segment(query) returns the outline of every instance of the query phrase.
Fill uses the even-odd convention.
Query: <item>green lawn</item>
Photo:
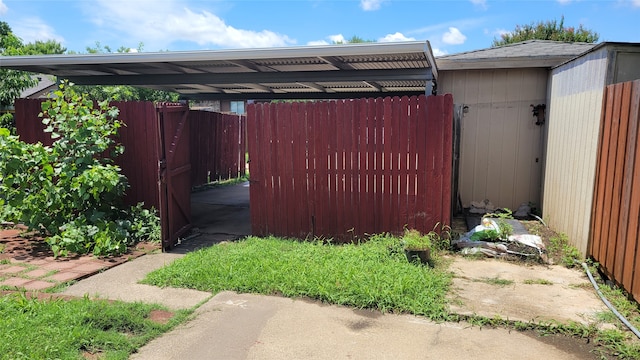
[[[149,274],[143,282],[154,285],[191,288],[215,293],[224,290],[281,295],[289,297],[307,297],[331,303],[392,312],[405,312],[428,316],[432,319],[441,320],[446,319],[448,313],[445,297],[451,281],[451,275],[436,258],[434,268],[408,262],[397,238],[386,236],[375,236],[364,244],[329,245],[318,242],[303,242],[271,237],[267,238],[250,237],[242,241],[221,244],[191,253],[167,266]]]
[[[64,300],[43,300],[29,299],[22,294],[15,294],[0,297],[0,333],[2,337],[0,344],[0,359],[84,359],[86,354],[96,354],[102,359],[127,359],[131,353],[153,338],[167,331],[185,319],[190,312],[181,310],[166,324],[158,324],[148,319],[149,313],[155,309],[162,309],[158,306],[139,303],[110,302],[102,300],[94,301],[88,299]]]

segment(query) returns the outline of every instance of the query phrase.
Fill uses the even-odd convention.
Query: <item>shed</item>
[[[594,239],[590,229],[594,219],[593,212],[597,187],[598,154],[606,154],[610,150],[602,147],[605,123],[605,108],[607,104],[604,98],[609,85],[640,79],[640,43],[628,43],[604,42],[585,53],[553,68],[550,75],[547,157],[544,179],[544,204],[543,217],[552,228],[567,235],[570,241],[585,255],[591,256],[596,255],[596,260],[601,261],[595,249],[589,250],[589,243],[601,239]],[[610,169],[604,168],[600,170],[622,180],[623,173],[613,174],[615,160]],[[606,214],[599,213],[598,220],[618,210],[609,207]],[[621,117],[619,113],[613,120],[617,123]],[[622,94],[615,96],[621,98]]]
[[[573,43],[539,40],[529,40],[513,44],[443,56],[436,59],[439,71],[438,88],[440,92],[453,94],[454,100],[461,110],[461,133],[459,157],[458,195],[465,208],[473,201],[490,200],[495,207],[516,209],[523,203],[532,203],[539,208],[542,200],[541,190],[544,155],[544,137],[546,125],[537,123],[537,118],[533,117],[531,105],[548,104],[547,89],[550,68],[566,61],[593,48],[595,44]]]

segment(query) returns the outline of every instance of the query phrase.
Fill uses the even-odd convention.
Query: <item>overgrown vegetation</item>
[[[24,294],[14,294],[9,296],[0,297],[0,312],[2,316],[0,323],[0,333],[4,335],[0,345],[0,359],[76,359],[89,358],[112,359],[126,359],[137,349],[153,338],[169,330],[187,318],[189,311],[178,311],[168,323],[162,324],[150,320],[151,310],[163,310],[160,306],[137,303],[131,303],[100,301],[92,301],[87,299],[65,300],[40,300],[27,298]]]
[[[190,253],[168,266],[148,274],[144,282],[152,285],[182,287],[215,292],[226,290],[267,294],[278,294],[289,297],[307,297],[335,304],[348,305],[360,308],[369,308],[387,312],[405,312],[427,316],[432,319],[443,320],[448,316],[445,296],[451,280],[451,275],[442,265],[442,260],[433,255],[434,268],[407,262],[400,239],[387,235],[376,235],[363,244],[330,245],[319,241],[305,242],[270,237],[262,238],[251,237],[239,242],[221,244]]]
[[[119,167],[113,163],[112,158],[119,155],[125,150],[113,140],[122,124],[117,118],[118,109],[103,101],[94,106],[94,102],[84,94],[78,94],[70,83],[64,82],[55,93],[55,97],[43,103],[41,116],[46,127],[45,132],[49,133],[54,141],[52,145],[30,144],[21,141],[6,129],[0,127],[0,220],[20,222],[45,236],[55,255],[66,255],[70,253],[104,255],[124,253],[128,246],[143,240],[159,240],[159,220],[153,211],[143,209],[141,204],[128,209],[123,206],[121,201],[128,184]]]
[[[581,262],[582,257],[578,249],[574,246],[569,243],[568,237],[565,233],[561,233],[549,238],[549,245],[548,252],[552,254],[557,254],[560,263],[569,268],[577,267]]]

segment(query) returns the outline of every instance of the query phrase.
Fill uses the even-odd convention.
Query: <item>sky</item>
[[[443,0],[204,0],[0,0],[0,20],[8,23],[15,34],[26,43],[38,40],[56,40],[69,50],[82,53],[99,43],[115,49],[122,47],[137,49],[142,42],[144,52],[205,50],[323,45],[357,36],[361,38],[380,42],[397,41],[429,41],[433,52],[436,56],[480,49],[490,47],[494,39],[520,25],[549,20],[558,20],[564,15],[566,26],[583,26],[598,33],[601,41],[640,42],[640,0],[539,0],[533,1]]]

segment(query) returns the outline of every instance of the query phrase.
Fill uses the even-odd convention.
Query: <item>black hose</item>
[[[628,322],[626,318],[616,310],[614,306],[605,298],[603,294],[600,290],[591,273],[586,263],[583,262],[582,265],[586,272],[593,286],[604,303],[639,339],[640,337],[640,333],[632,324]]]

